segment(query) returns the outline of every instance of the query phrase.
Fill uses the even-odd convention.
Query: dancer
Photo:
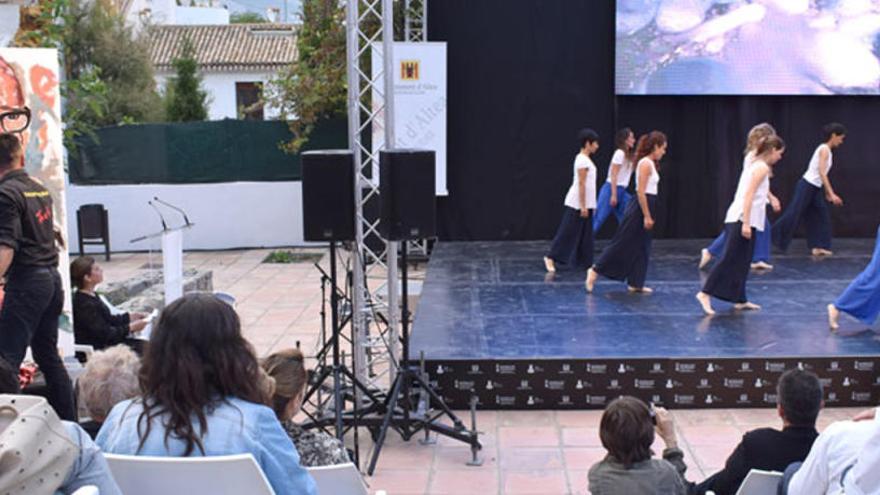
[[[597,207],[593,216],[593,230],[594,236],[612,212],[615,214],[619,226],[624,215],[627,205],[632,198],[627,189],[629,185],[633,170],[633,163],[635,138],[631,128],[622,128],[615,135],[615,143],[616,149],[610,162],[607,180],[600,189],[597,202]]]
[[[746,282],[755,245],[755,231],[764,229],[769,188],[769,180],[772,168],[781,158],[784,152],[784,142],[780,137],[773,135],[762,140],[755,151],[756,157],[752,165],[742,172],[733,202],[728,209],[725,221],[727,238],[721,259],[713,268],[701,291],[695,296],[706,314],[711,315],[715,313],[711,305],[711,296],[727,301],[735,303],[737,309],[759,310],[760,306],[748,301],[746,294]]]
[[[755,270],[772,270],[773,266],[769,263],[770,257],[770,230],[769,217],[765,221],[764,231],[757,231],[754,254],[752,260],[751,268]],[[747,145],[744,151],[743,170],[750,166],[755,157],[754,152],[760,140],[777,133],[770,123],[760,123],[750,129],[747,138]],[[726,241],[726,231],[722,229],[720,233],[708,248],[702,249],[699,269],[704,269],[713,257],[721,256],[723,247]],[[768,191],[769,203],[774,212],[778,213],[781,209],[781,205],[777,197]]]
[[[838,321],[841,311],[848,313],[867,325],[872,325],[880,313],[880,228],[878,234],[872,258],[868,265],[851,283],[835,302],[827,306],[829,326],[832,331],[836,331],[839,326]]]
[[[575,158],[573,180],[564,201],[565,208],[562,219],[548,253],[544,258],[545,268],[550,273],[556,272],[556,262],[567,266],[583,268],[591,265],[593,260],[593,231],[590,210],[596,208],[596,167],[590,157],[599,148],[598,135],[593,129],[582,129],[578,135],[580,151]]]
[[[783,251],[787,250],[801,219],[805,220],[807,229],[807,244],[813,256],[829,256],[833,254],[831,250],[831,234],[830,215],[826,201],[836,206],[843,206],[843,200],[834,192],[828,175],[832,166],[832,151],[843,143],[847,130],[841,123],[830,123],[823,128],[824,140],[815,150],[804,176],[798,181],[792,200],[781,217],[772,226],[772,242]]]
[[[636,176],[638,201],[630,202],[623,219],[610,243],[602,253],[597,263],[588,270],[585,283],[587,292],[592,292],[599,274],[615,280],[627,281],[629,292],[651,293],[652,289],[645,287],[645,282],[651,247],[651,234],[654,224],[653,213],[656,209],[656,200],[660,176],[658,162],[666,154],[667,143],[666,136],[661,132],[653,130],[650,134],[641,136],[638,143],[636,157],[637,161]]]

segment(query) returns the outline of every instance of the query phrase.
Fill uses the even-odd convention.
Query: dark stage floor
[[[789,255],[774,255],[775,271],[751,276],[748,297],[765,308],[755,312],[735,312],[730,304],[715,301],[717,316],[705,318],[694,296],[705,274],[696,270],[700,249],[708,243],[704,240],[655,240],[647,284],[656,291],[649,295],[630,295],[623,283],[600,279],[592,295],[584,291],[584,271],[559,271],[554,278],[548,278],[541,259],[548,242],[441,242],[433,249],[412,332],[412,356],[424,351],[428,360],[595,359],[794,357],[855,357],[880,355],[880,338],[871,329],[843,315],[840,334],[829,334],[824,309],[868,263],[874,240],[835,240],[835,257],[817,260],[809,256],[802,240],[795,240]]]

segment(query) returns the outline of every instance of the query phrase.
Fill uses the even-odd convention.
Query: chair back
[[[773,495],[777,494],[778,486],[783,476],[781,472],[752,469],[747,475],[736,494],[739,495]]]
[[[368,495],[368,491],[360,474],[353,462],[335,465],[315,467],[308,467],[307,470],[314,480],[318,489],[318,494],[351,495]]]
[[[124,495],[181,495],[235,493],[255,495],[274,495],[274,491],[253,456],[249,454],[207,457],[163,457],[104,454],[114,478]]]
[[[91,239],[104,238],[107,229],[106,225],[106,211],[102,204],[87,204],[80,207],[77,212],[78,225],[79,229],[79,236],[84,239]]]

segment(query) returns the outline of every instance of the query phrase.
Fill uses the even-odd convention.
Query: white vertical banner
[[[396,143],[391,148],[433,150],[436,155],[435,181],[437,195],[448,195],[446,176],[447,101],[447,47],[445,42],[401,42],[393,44],[394,65],[394,125]],[[373,122],[372,132],[373,150],[379,149],[384,143],[384,118],[381,112]],[[379,42],[372,45],[372,73],[374,78],[383,70],[382,46]],[[372,107],[374,112],[383,106],[383,95],[374,88],[372,96]],[[378,159],[373,174],[374,180],[378,180]]]
[[[165,307],[183,295],[183,251],[182,244],[183,234],[180,229],[165,231],[162,235],[162,249]]]

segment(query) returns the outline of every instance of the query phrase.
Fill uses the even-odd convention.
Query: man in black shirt
[[[741,442],[727,460],[723,470],[711,476],[696,486],[695,493],[702,495],[710,489],[718,495],[734,495],[750,470],[754,469],[769,470],[782,472],[790,463],[805,460],[818,434],[815,426],[817,417],[822,406],[822,388],[818,378],[812,373],[803,370],[793,369],[786,372],[781,376],[777,389],[777,405],[778,413],[783,422],[782,431],[771,428],[756,429],[746,433]]]
[[[64,295],[60,276],[57,269],[58,257],[53,230],[53,204],[49,191],[25,172],[21,142],[15,134],[0,134],[0,275],[6,277],[5,296],[0,313],[0,354],[16,370],[24,358],[27,347],[31,347],[33,357],[46,379],[49,401],[60,417],[72,421],[76,421],[71,382],[58,352],[58,321],[63,308]]]

